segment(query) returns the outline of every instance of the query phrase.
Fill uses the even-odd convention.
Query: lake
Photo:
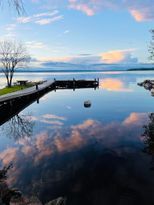
[[[94,89],[58,90],[50,92],[43,96],[38,102],[34,102],[1,126],[0,131],[1,140],[0,145],[0,155],[1,167],[13,163],[13,168],[9,171],[7,182],[10,187],[15,187],[22,191],[25,195],[30,196],[34,195],[39,197],[44,203],[61,196],[67,198],[67,205],[96,205],[101,204],[106,205],[115,204],[119,205],[146,204],[150,205],[154,204],[154,113],[154,99],[149,92],[142,87],[138,87],[137,83],[147,79],[154,79],[154,72],[150,71],[146,72],[123,72],[116,72],[48,73],[17,73],[14,80],[24,79],[29,80],[70,79],[90,79],[99,78],[100,82],[99,89]],[[1,73],[0,78],[0,87],[5,86],[5,80]],[[84,101],[91,100],[91,107],[85,109]]]

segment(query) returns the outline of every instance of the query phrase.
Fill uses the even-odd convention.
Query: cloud
[[[135,20],[140,22],[143,21],[149,21],[154,20],[154,4],[150,1],[152,0],[135,0],[137,1],[131,0],[124,0],[126,1],[120,0],[116,0],[118,1],[112,0],[68,0],[69,4],[69,8],[74,9],[80,11],[84,13],[88,16],[92,16],[96,14],[98,12],[100,12],[106,9],[115,10],[120,10],[124,9],[128,11],[134,18]]]
[[[88,6],[90,5],[83,3],[79,3],[76,1],[74,1],[70,0],[70,5],[68,6],[72,9],[76,9],[75,10],[81,11],[87,15],[89,16],[93,16],[95,13],[93,9]]]
[[[70,33],[70,30],[66,30],[65,29],[64,34],[66,34]]]
[[[45,25],[50,24],[63,19],[63,16],[61,15],[59,15],[59,11],[57,10],[53,10],[55,11],[40,13],[30,16],[24,17],[26,16],[19,17],[17,18],[17,22],[21,24],[32,23],[38,24],[41,25]]]
[[[149,8],[146,8],[142,9],[139,10],[135,9],[130,10],[131,15],[135,18],[135,20],[139,22],[148,21],[152,21],[154,18],[154,12],[153,14],[154,11],[150,11],[153,9]]]
[[[70,59],[69,62],[75,64],[82,64],[80,65],[90,64],[101,63],[101,60],[99,55],[77,55],[79,56],[75,56]]]
[[[5,29],[7,30],[5,31],[11,32],[9,31],[14,31],[16,29],[17,25],[15,24],[8,24],[9,25],[6,25]]]
[[[50,64],[52,62],[70,62],[72,58],[73,57],[65,56],[63,57],[42,57],[38,60],[43,63]]]
[[[79,54],[74,56],[52,57],[40,57],[39,59],[35,59],[35,63],[39,64],[41,66],[45,67],[70,68],[69,66],[74,66],[74,68],[79,68],[79,65],[81,65],[85,68],[89,68],[90,70],[90,66],[94,69],[96,65],[102,65],[102,69],[103,68],[106,66],[102,64],[123,64],[121,65],[130,64],[136,64],[138,63],[138,59],[137,58],[133,56],[133,53],[134,49],[126,49],[122,50],[117,50],[109,51],[99,54],[94,55],[90,54]],[[29,43],[29,46],[35,47],[35,43],[34,45]]]
[[[60,15],[52,18],[41,19],[34,22],[37,24],[42,25],[51,24],[52,23],[63,19],[63,17],[64,16]]]
[[[133,49],[129,49],[125,50],[117,50],[106,52],[101,54],[101,58],[102,62],[111,64],[114,63],[136,63],[138,62],[137,58],[132,57],[132,53]]]
[[[81,55],[69,57],[59,58],[55,58],[49,59],[53,62],[57,61],[57,62],[61,61],[63,62],[67,62],[75,64],[87,65],[101,63],[111,64],[118,63],[137,63],[138,61],[138,59],[132,56],[132,51],[133,53],[134,49],[126,49],[124,50],[115,50],[106,52],[96,55]],[[62,61],[63,60],[65,61]]]
[[[26,47],[31,50],[32,49],[41,49],[46,47],[46,45],[42,42],[32,41],[29,41],[25,42]]]

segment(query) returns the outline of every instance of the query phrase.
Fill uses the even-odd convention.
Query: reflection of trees
[[[10,204],[11,198],[19,198],[21,197],[21,193],[22,192],[18,191],[18,189],[10,189],[8,186],[6,181],[7,177],[7,172],[14,166],[11,164],[7,166],[6,166],[2,169],[0,171],[0,196],[1,204],[8,205]]]
[[[145,125],[144,127],[144,131],[143,135],[145,144],[146,145],[144,149],[144,152],[149,153],[147,154],[152,155],[152,165],[151,169],[153,169],[154,171],[154,113],[151,113],[149,116],[149,121],[148,125]]]
[[[8,172],[12,167],[13,169],[13,165],[12,163],[8,165],[3,167],[4,168],[0,169],[0,205],[8,205],[12,204],[21,205],[26,205],[30,204],[43,205],[37,196],[26,197],[26,196],[22,194],[22,192],[15,188],[11,188],[9,187],[7,182],[8,176]],[[58,198],[53,200],[46,204],[57,205],[65,205],[66,203],[66,198],[62,197],[60,197]]]
[[[30,116],[22,115],[18,115],[14,116],[10,121],[9,120],[6,126],[8,127],[4,127],[6,134],[11,138],[15,138],[13,139],[18,140],[22,138],[31,137],[33,130],[34,123],[33,122]]]

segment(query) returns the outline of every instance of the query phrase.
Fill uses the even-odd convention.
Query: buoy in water
[[[87,108],[91,107],[91,101],[89,100],[84,102],[84,107]]]

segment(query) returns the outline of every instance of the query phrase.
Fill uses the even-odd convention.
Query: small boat
[[[91,101],[89,100],[84,102],[84,107],[87,108],[91,107]]]

